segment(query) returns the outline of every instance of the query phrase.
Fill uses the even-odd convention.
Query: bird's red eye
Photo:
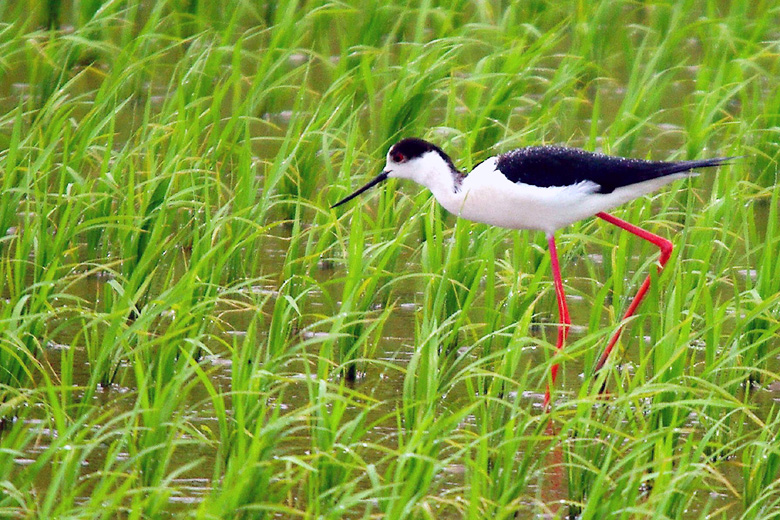
[[[402,163],[406,161],[406,157],[400,152],[391,152],[391,158],[393,162],[398,163]]]

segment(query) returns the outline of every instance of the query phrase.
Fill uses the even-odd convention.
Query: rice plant
[[[773,518],[778,516],[778,368],[780,320],[778,143],[780,116],[777,0],[606,2],[436,2],[235,2],[24,0],[0,3],[0,516],[11,518],[296,518]],[[656,262],[652,247],[590,220],[572,225],[557,237],[574,326],[563,353],[553,348],[557,315],[544,236],[477,225],[448,215],[417,187],[391,181],[348,207],[329,207],[381,168],[389,145],[407,135],[428,139],[453,154],[461,171],[512,147],[553,143],[660,161],[736,155],[738,160],[618,209],[617,213],[673,240],[676,252],[622,337],[611,364],[593,380],[594,359],[618,324],[626,302]],[[540,406],[552,363],[562,363],[559,390],[548,414]]]

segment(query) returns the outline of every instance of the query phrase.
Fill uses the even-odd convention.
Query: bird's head
[[[416,138],[405,138],[392,146],[387,154],[384,170],[368,183],[332,206],[332,208],[344,204],[374,186],[389,178],[398,178],[409,179],[429,188],[432,188],[439,178],[451,177],[458,172],[449,156],[435,145],[424,140]]]

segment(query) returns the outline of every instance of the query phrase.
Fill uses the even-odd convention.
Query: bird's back
[[[619,188],[686,171],[696,168],[720,165],[726,158],[674,162],[650,161],[611,156],[573,148],[550,146],[536,146],[513,150],[497,157],[496,167],[509,181],[540,187],[570,186],[583,182],[591,182],[598,186],[596,193],[608,194]]]

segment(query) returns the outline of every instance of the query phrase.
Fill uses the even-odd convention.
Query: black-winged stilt
[[[552,146],[540,146],[517,149],[488,159],[479,164],[467,175],[458,170],[449,156],[435,145],[417,138],[406,138],[393,145],[388,152],[384,170],[370,182],[332,206],[343,204],[388,178],[410,179],[428,188],[446,210],[465,219],[510,229],[538,230],[546,233],[549,249],[560,318],[556,348],[562,350],[571,323],[568,312],[554,236],[555,231],[584,218],[596,216],[656,245],[660,249],[659,272],[671,256],[673,244],[668,240],[604,212],[650,192],[672,181],[689,176],[692,169],[722,165],[730,157],[672,162],[638,160],[604,155],[578,149]],[[652,278],[648,275],[626,311],[623,321],[632,316],[648,290]],[[622,332],[622,324],[613,335],[594,368],[597,372],[604,364]],[[558,363],[551,366],[551,381],[545,394],[544,409],[549,407],[550,387],[554,384],[558,371]]]

